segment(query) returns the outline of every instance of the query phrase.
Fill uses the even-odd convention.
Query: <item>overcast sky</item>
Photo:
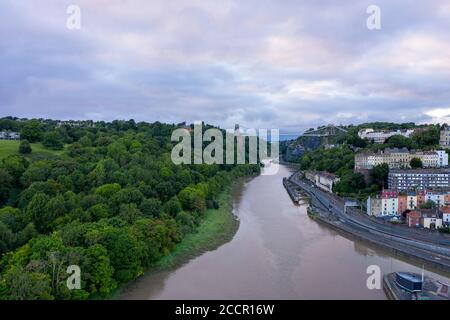
[[[59,119],[91,119],[98,120],[131,119],[149,121],[177,122],[201,120],[224,127],[233,127],[235,123],[254,128],[275,128],[295,132],[313,126],[330,123],[345,124],[370,121],[417,122],[450,122],[450,1],[420,1],[370,0],[327,1],[201,0],[196,1],[148,0],[87,0],[55,1],[0,0],[0,116],[39,117]],[[81,30],[69,30],[66,26],[67,8],[71,3],[81,7]],[[366,9],[372,3],[381,8],[381,30],[368,30]]]

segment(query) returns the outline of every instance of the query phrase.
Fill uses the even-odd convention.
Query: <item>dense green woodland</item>
[[[169,156],[174,143],[169,138],[176,125],[125,121],[87,123],[81,127],[60,125],[51,120],[24,120],[3,117],[0,121],[0,130],[20,131],[26,142],[21,144],[20,153],[7,156],[0,161],[0,299],[83,299],[108,297],[121,285],[137,277],[168,253],[188,234],[194,232],[201,222],[207,208],[218,208],[217,198],[223,189],[239,177],[259,173],[259,165],[174,165]],[[70,290],[66,287],[67,265],[78,265],[81,269],[82,290]],[[46,148],[66,150],[60,155],[35,157],[29,147],[29,143],[41,142]]]

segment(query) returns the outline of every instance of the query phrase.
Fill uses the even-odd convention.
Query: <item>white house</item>
[[[443,220],[441,219],[437,213],[433,212],[424,212],[422,209],[420,221],[422,226],[425,228],[430,229],[437,229],[442,227]]]
[[[378,197],[373,197],[369,196],[367,200],[367,213],[369,216],[373,216],[377,217],[381,215],[382,215],[382,199]]]
[[[332,191],[333,185],[340,180],[336,175],[326,172],[317,172],[315,178],[315,182],[316,186],[326,191],[331,193]]]
[[[446,207],[442,207],[440,210],[442,214],[442,216],[443,224],[450,227],[450,206],[444,206]]]
[[[437,150],[436,152],[438,155],[438,166],[441,167],[447,167],[448,165],[448,155],[445,150]]]
[[[3,131],[1,132],[0,133],[0,140],[20,140],[20,133],[18,132],[13,132]]]

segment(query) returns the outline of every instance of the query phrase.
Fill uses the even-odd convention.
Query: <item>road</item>
[[[290,177],[290,181],[308,193],[311,197],[312,205],[324,212],[330,213],[332,218],[329,222],[333,224],[338,228],[407,254],[417,257],[432,263],[438,264],[442,267],[450,269],[450,238],[438,234],[434,234],[389,224],[372,219],[367,215],[356,209],[344,210],[344,201],[340,198],[317,188],[310,183],[299,178],[298,173]]]

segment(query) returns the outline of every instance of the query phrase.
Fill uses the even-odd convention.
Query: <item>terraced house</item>
[[[376,152],[362,152],[355,155],[355,170],[360,170],[365,169],[369,170],[378,165],[386,163],[391,169],[410,168],[410,161],[414,158],[419,158],[422,162],[424,168],[439,168],[448,166],[448,155],[444,150],[430,151],[410,151],[406,148],[388,148],[384,150]]]
[[[450,126],[446,125],[445,125],[441,128],[440,135],[440,146],[443,148],[450,148]]]

